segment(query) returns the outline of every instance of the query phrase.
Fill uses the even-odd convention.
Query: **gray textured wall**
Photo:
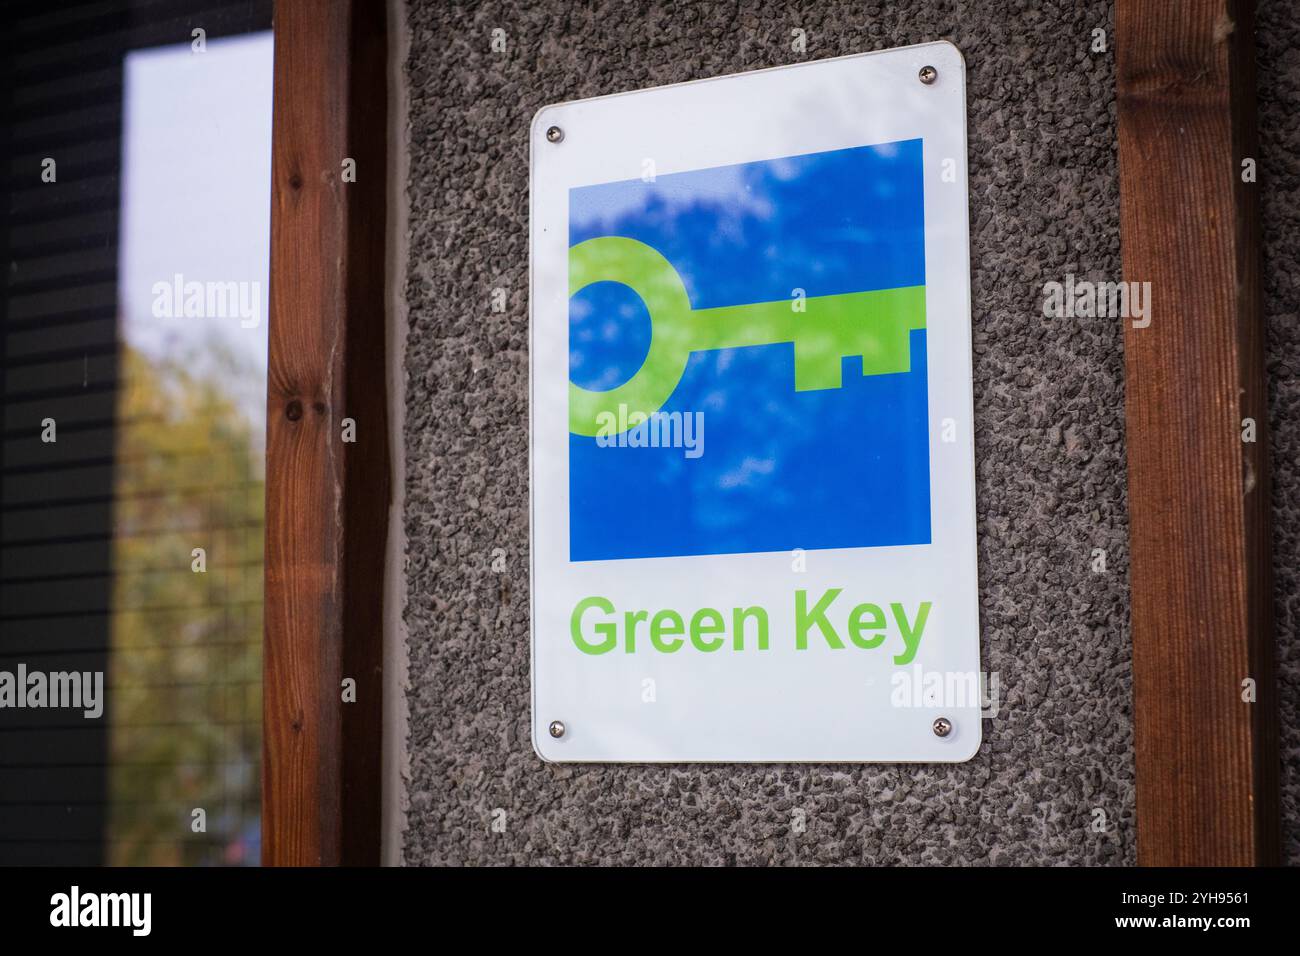
[[[1065,276],[1120,277],[1113,53],[1090,53],[1093,28],[1112,29],[1109,2],[782,3],[778,2],[457,4],[417,0],[410,5],[410,248],[406,410],[410,762],[406,863],[1133,863],[1134,841],[1121,328],[1114,320],[1043,320],[1041,284]],[[542,764],[529,744],[527,390],[527,129],[532,112],[546,103],[797,62],[788,42],[792,26],[807,30],[809,60],[939,39],[956,42],[968,65],[975,389],[983,661],[1002,677],[1003,703],[976,758],[961,766],[567,766]],[[1266,107],[1266,160],[1295,144],[1295,83]],[[1269,279],[1277,350],[1296,354],[1295,286],[1289,276]],[[1269,208],[1270,254],[1295,261],[1296,175],[1291,153],[1289,205]],[[1296,433],[1277,414],[1279,501],[1295,483]],[[1294,569],[1298,546],[1293,518],[1278,551]],[[1294,36],[1277,35],[1267,47],[1294,64]],[[489,32],[500,26],[509,36],[506,56],[490,53]],[[491,313],[490,291],[509,289],[509,312]],[[1089,569],[1094,547],[1108,551],[1107,573]],[[508,554],[508,573],[490,570],[495,547]],[[806,812],[807,833],[790,833],[794,808]],[[1294,630],[1296,602],[1281,601],[1282,621]],[[490,831],[495,808],[506,811],[506,832]],[[1279,404],[1297,401],[1290,383],[1275,390]],[[1095,833],[1093,808],[1103,809],[1108,830]],[[1279,580],[1295,591],[1294,571]]]
[[[1272,450],[1274,521],[1275,630],[1278,636],[1279,691],[1281,716],[1283,852],[1288,865],[1300,865],[1300,674],[1300,494],[1300,381],[1295,373],[1300,364],[1300,288],[1296,271],[1300,258],[1300,12],[1290,0],[1266,0],[1260,4],[1257,31],[1260,148],[1259,179],[1263,241],[1264,300]]]

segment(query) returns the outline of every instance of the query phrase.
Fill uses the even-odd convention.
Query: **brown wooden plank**
[[[1139,863],[1150,865],[1273,865],[1279,860],[1277,710],[1271,606],[1271,516],[1256,184],[1242,182],[1241,160],[1256,157],[1253,4],[1214,0],[1118,0],[1115,7],[1123,264],[1126,281],[1151,282],[1151,325],[1140,329],[1125,321],[1126,394]],[[1243,680],[1256,680],[1257,702],[1243,702]],[[1242,420],[1254,418],[1257,441],[1244,443]]]
[[[379,860],[383,569],[389,495],[383,278],[386,156],[386,69],[385,4],[353,0],[279,0],[276,5],[268,402],[264,701],[263,862],[269,865],[374,864]],[[357,680],[357,703],[342,703],[341,682],[348,676]],[[356,159],[357,182],[342,182],[342,162]],[[343,419],[356,421],[356,443],[342,441]]]

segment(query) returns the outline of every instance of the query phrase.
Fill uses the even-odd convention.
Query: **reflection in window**
[[[137,0],[15,14],[0,26],[18,51],[7,62],[5,217],[0,244],[7,270],[0,288],[0,386],[5,424],[0,456],[0,705],[6,675],[104,675],[103,714],[95,718],[69,707],[0,708],[0,863],[255,864],[259,858],[264,439],[272,56],[269,1],[172,17],[167,6]],[[205,29],[203,50],[194,48],[195,27]]]

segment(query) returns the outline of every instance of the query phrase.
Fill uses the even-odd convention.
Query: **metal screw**
[[[953,726],[951,721],[945,717],[940,717],[935,719],[932,726],[934,734],[941,738],[947,737],[951,733]]]
[[[918,75],[921,82],[926,85],[931,85],[937,80],[937,71],[933,66],[927,65],[921,68]]]
[[[549,726],[549,732],[552,737],[557,739],[563,737],[566,731],[566,727],[562,721],[557,720],[551,722]]]
[[[564,134],[561,128],[557,126],[550,126],[546,132],[546,137],[549,142],[554,143],[558,143],[563,140]],[[562,724],[561,726],[561,734],[562,732]]]

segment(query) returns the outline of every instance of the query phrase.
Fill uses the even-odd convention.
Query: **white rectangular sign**
[[[531,127],[531,555],[533,740],[540,757],[557,761],[963,761],[981,744],[964,63],[955,46],[935,43],[550,106],[538,112]]]

